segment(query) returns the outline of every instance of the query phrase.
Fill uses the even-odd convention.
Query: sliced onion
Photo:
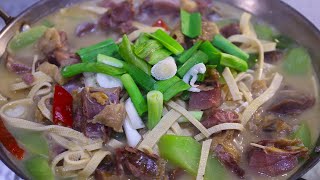
[[[136,129],[140,129],[145,127],[145,126],[141,118],[138,114],[138,113],[133,104],[130,97],[129,99],[128,97],[128,99],[125,104],[125,108],[130,122],[132,127],[132,128]]]
[[[128,117],[128,115],[125,119],[124,123],[123,125],[127,140],[128,145],[132,147],[136,147],[139,143],[141,141],[142,137],[138,132],[137,130],[133,128]]]
[[[8,116],[15,118],[21,117],[25,114],[26,110],[26,107],[21,105],[17,105],[17,106],[7,109],[4,113]]]
[[[160,61],[152,67],[151,72],[152,75],[155,79],[160,80],[164,80],[172,78],[176,73],[177,71],[177,67],[174,59],[172,59],[174,58],[170,56],[164,59],[165,60]]]
[[[96,80],[99,85],[100,86],[104,88],[113,88],[118,87],[123,88],[123,84],[122,84],[121,80],[115,77],[100,73],[97,73],[96,76]]]

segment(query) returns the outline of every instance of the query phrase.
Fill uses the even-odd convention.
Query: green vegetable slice
[[[161,157],[167,160],[173,164],[185,170],[192,175],[196,177],[199,164],[201,152],[201,144],[195,140],[191,137],[171,135],[164,135],[159,139],[158,145]],[[226,170],[214,156],[209,155],[205,172],[204,179],[209,180],[222,180],[226,179]]]
[[[229,67],[239,71],[245,72],[246,70],[247,72],[248,66],[247,62],[235,56],[229,55],[230,54],[221,53],[221,55],[220,64],[226,67]]]
[[[298,129],[293,133],[293,138],[295,138],[299,139],[303,142],[304,146],[308,148],[309,149],[313,148],[312,147],[311,138],[311,132],[309,127],[307,123],[303,123],[301,124],[300,124]]]
[[[212,65],[216,65],[220,64],[221,51],[214,47],[209,41],[204,41],[206,42],[202,43],[199,49],[205,53],[205,55],[206,53],[209,59],[208,60],[208,64]]]
[[[311,72],[311,59],[309,54],[307,50],[303,48],[299,47],[301,48],[294,48],[289,50],[284,58],[282,68],[283,66],[284,71],[290,75],[297,75],[299,76],[304,75]]]
[[[131,99],[140,117],[141,116],[147,111],[147,103],[140,91],[139,89],[132,78],[129,74],[125,74],[120,77],[120,78]]]
[[[14,36],[10,41],[8,45],[8,51],[10,52],[14,52],[26,47],[29,45],[30,45],[37,41],[45,32],[48,28],[45,26],[35,26],[28,30],[29,31],[22,32]]]
[[[103,63],[114,67],[121,68],[124,66],[124,62],[118,59],[108,56],[102,54],[98,54],[97,58],[97,62],[99,63]]]
[[[37,132],[33,132],[18,130],[20,131],[13,131],[13,133],[16,139],[30,152],[34,154],[41,155],[45,157],[49,157],[49,149],[48,144],[46,140],[42,135],[42,134]]]
[[[176,61],[181,64],[185,63],[199,48],[203,41],[199,41],[197,42],[189,49],[185,51],[178,57]]]
[[[152,129],[156,126],[160,120],[162,115],[163,105],[163,94],[159,91],[150,91],[147,95],[148,113],[148,117],[147,126],[150,131]]]
[[[30,179],[37,180],[53,180],[55,179],[50,167],[47,159],[43,157],[39,156],[34,156],[25,161],[24,164],[25,168],[32,178]]]
[[[259,39],[271,41],[273,41],[275,34],[273,30],[269,25],[263,24],[255,24],[254,27],[256,33],[258,38]]]
[[[159,29],[157,31],[151,34],[149,34],[150,37],[158,41],[159,42],[170,51],[174,54],[177,55],[181,54],[184,50],[184,48],[174,39],[165,32],[163,30]]]
[[[82,61],[83,62],[96,62],[98,54],[101,54],[114,57],[118,55],[119,48],[118,47],[112,39],[108,39],[106,40],[101,42],[84,48],[79,49],[76,53],[78,54]]]
[[[131,75],[131,76],[138,85],[144,89],[144,90],[149,91],[153,90],[154,86],[156,82],[151,76],[147,74],[143,71],[137,67],[133,65],[129,64],[125,64],[124,67],[124,68],[127,72],[127,73]]]
[[[137,56],[143,59],[147,58],[149,56],[153,53],[162,48],[163,47],[158,41],[154,40],[148,40],[148,41],[141,43],[140,43],[136,46],[135,47],[134,51]]]
[[[201,35],[202,29],[202,25],[201,14],[198,12],[193,13],[189,13],[186,11],[182,9],[181,9],[180,13],[181,25],[181,29],[183,34],[191,38],[195,38]]]
[[[160,61],[163,60],[171,55],[172,53],[166,49],[162,48],[164,49],[160,49],[154,52],[150,55],[149,59],[147,59],[148,63],[152,65],[154,65]]]
[[[184,91],[189,89],[190,87],[191,89],[191,86],[183,81],[181,80],[179,81],[170,88],[166,90],[163,94],[164,98],[164,101],[168,101],[175,96]]]
[[[177,75],[178,74],[181,78],[195,65],[201,63],[207,63],[208,61],[208,56],[204,53],[203,52],[198,50],[198,51],[191,56],[191,58],[190,58],[179,68],[178,69]]]
[[[132,48],[131,43],[128,38],[127,35],[124,35],[122,39],[122,41],[119,46],[119,52],[122,58],[127,62],[133,65],[134,65],[143,71],[147,74],[150,75],[151,73],[151,67],[143,60],[137,57],[134,53]]]

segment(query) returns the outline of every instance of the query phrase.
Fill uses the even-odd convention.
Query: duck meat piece
[[[178,15],[180,11],[180,0],[146,0],[140,5],[139,10],[139,14],[144,13],[146,13],[152,15]]]
[[[34,81],[35,80],[33,74],[31,73],[26,73],[21,76],[21,77],[24,82],[29,85],[31,85]]]
[[[195,93],[191,93],[190,99],[189,102],[189,109],[196,110],[204,110],[209,109],[213,107],[215,107],[215,108],[220,106],[222,102],[221,91],[220,87],[217,87],[213,89],[208,91],[203,91]]]
[[[68,80],[69,79],[64,78],[61,74],[61,72],[59,68],[56,65],[52,64],[48,63],[50,62],[45,62],[41,64],[38,68],[38,70],[48,75],[56,82],[61,85],[65,84]]]
[[[114,104],[118,104],[119,102],[120,88],[112,88],[108,89],[102,88],[84,88],[82,91],[82,95],[83,113],[86,118],[90,120],[92,119],[103,110],[106,105]]]
[[[218,144],[214,150],[215,153],[220,162],[230,170],[238,176],[238,177],[243,179],[244,178],[245,172],[238,164],[238,163],[232,155],[233,154],[231,154],[225,150],[225,148],[220,144]]]
[[[220,31],[221,35],[222,35],[226,38],[228,38],[233,35],[240,34],[241,34],[240,28],[238,23],[232,23],[228,25],[221,28]]]
[[[252,147],[248,154],[249,167],[255,170],[260,173],[273,177],[281,175],[286,173],[290,171],[295,168],[298,164],[298,158],[302,157],[306,157],[308,152],[308,148],[304,147],[300,140],[295,140],[280,139],[276,140],[264,140],[257,143],[265,148]]]
[[[117,174],[116,163],[115,159],[112,156],[108,155],[101,161],[99,165],[96,169],[94,175],[95,179],[98,180],[106,180],[119,179],[119,176],[115,177],[113,177]]]
[[[107,105],[99,114],[95,116],[93,122],[102,124],[111,128],[113,128],[114,131],[119,132],[123,132],[122,127],[126,114],[125,108],[123,103],[119,104],[115,104]]]
[[[117,162],[122,166],[125,173],[125,174],[132,175],[137,178],[148,179],[163,179],[164,177],[162,173],[161,172],[165,169],[163,161],[157,156],[152,154],[148,154],[141,151],[137,149],[129,147],[124,147],[126,148],[117,149],[116,154],[117,158]]]
[[[276,50],[277,51],[273,51],[264,53],[264,58],[265,62],[272,64],[274,64],[278,62],[282,59],[284,54],[283,53],[282,51]]]
[[[202,31],[201,35],[193,42],[198,42],[196,41],[201,40],[205,41],[208,40],[208,41],[212,41],[213,37],[217,34],[219,34],[219,29],[217,25],[213,22],[205,20],[203,20],[202,23]]]
[[[58,31],[57,29],[53,28],[49,28],[39,40],[37,45],[40,51],[47,55],[51,53],[55,50],[58,49],[62,49],[66,50],[67,48],[67,37],[66,33],[62,31]]]
[[[135,15],[132,1],[125,1],[120,3],[112,5],[112,9],[101,16],[99,20],[99,24],[101,28],[105,30],[109,30],[111,29],[116,31],[120,30],[123,33],[128,33],[134,30],[134,28],[131,21],[134,19]]]
[[[83,130],[83,134],[87,137],[91,139],[99,139],[99,138],[103,140],[104,142],[108,142],[112,132],[111,128],[107,127],[102,124],[96,123],[86,123],[84,128]]]
[[[206,111],[205,111],[203,119],[201,122],[201,124],[207,128],[223,123],[238,123],[240,122],[238,114],[232,111],[226,111],[219,109],[218,109],[213,108]]]
[[[291,115],[296,116],[294,115],[299,115],[306,110],[314,106],[315,102],[315,98],[313,96],[299,92],[295,90],[283,90],[278,93],[278,95],[273,99],[275,100],[268,109],[269,112],[271,112],[283,115]]]
[[[10,55],[8,55],[6,61],[6,68],[11,72],[13,72],[17,74],[22,75],[20,74],[30,73],[32,69],[32,67],[25,64],[15,59]]]
[[[63,85],[63,88],[71,94],[74,92],[72,91],[78,91],[82,88],[84,87],[84,83],[83,82],[80,78],[75,78],[77,79],[74,79]]]
[[[79,24],[76,28],[75,33],[77,37],[82,37],[89,33],[94,32],[96,30],[96,26],[98,26],[94,23],[90,22],[86,22]]]

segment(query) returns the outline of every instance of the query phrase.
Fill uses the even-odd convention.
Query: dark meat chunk
[[[315,105],[315,99],[313,96],[306,94],[293,90],[283,90],[278,93],[278,94],[274,99],[274,101],[268,109],[268,111],[284,115],[298,115]]]
[[[239,24],[235,23],[231,23],[233,24],[230,24],[221,28],[220,31],[221,35],[222,35],[226,38],[228,38],[233,35],[240,34],[241,34],[241,33],[240,29]]]
[[[85,36],[87,34],[95,31],[96,29],[96,24],[91,22],[85,22],[83,23],[78,25],[75,31],[76,36],[79,37]]]
[[[267,82],[264,80],[256,80],[252,83],[251,87],[252,89],[252,93],[254,97],[258,97],[259,96],[268,88],[267,86]]]
[[[29,85],[31,85],[34,81],[35,80],[33,74],[31,73],[26,73],[21,76],[21,77],[24,82]]]
[[[114,131],[119,132],[123,132],[122,127],[126,114],[125,108],[123,103],[119,104],[115,104],[107,105],[99,114],[94,117],[94,121],[95,123],[97,122],[106,126],[113,128]]]
[[[84,128],[84,130],[83,132],[85,136],[91,139],[97,139],[101,138],[104,142],[108,142],[111,135],[111,129],[101,124],[97,123],[93,124],[94,123],[87,123]]]
[[[119,31],[119,30],[123,33],[128,33],[134,30],[134,27],[133,27],[131,22],[134,18],[135,13],[134,13],[132,1],[125,1],[123,2],[118,4],[114,4],[112,5],[112,9],[104,14],[99,20],[99,24],[102,29],[108,30],[113,29],[111,30]]]
[[[169,15],[167,14],[174,15],[178,15],[180,10],[180,0],[145,0],[140,6],[139,8],[140,12],[138,13],[146,13],[152,15]]]
[[[94,176],[96,180],[112,180],[113,178],[115,179],[119,179],[119,177],[116,178],[113,176],[117,174],[116,165],[116,163],[114,159],[110,156],[106,156],[101,162],[95,171]]]
[[[274,64],[278,62],[282,59],[283,55],[284,55],[282,51],[276,50],[277,51],[267,52],[264,54],[264,58],[265,62],[272,64]]]
[[[117,157],[117,161],[121,164],[123,168],[125,173],[128,173],[128,175],[132,175],[137,178],[148,179],[161,179],[165,178],[163,173],[165,168],[164,165],[163,161],[160,160],[158,156],[150,154],[145,153],[137,149],[136,149],[129,147],[124,147],[126,148],[118,149],[116,153]]]
[[[205,112],[203,119],[201,122],[206,128],[209,128],[216,125],[223,123],[236,123],[240,122],[238,114],[232,111],[226,111],[219,109],[215,109],[213,108],[206,111]]]
[[[61,74],[61,71],[60,70],[56,65],[48,63],[49,62],[45,62],[41,64],[38,68],[39,71],[41,71],[46,74],[53,78],[55,81],[56,82],[61,85],[65,84],[67,82],[67,78],[66,80]]]
[[[202,23],[202,32],[200,36],[199,36],[195,42],[199,40],[201,40],[206,41],[204,40],[212,41],[214,36],[217,34],[219,34],[219,30],[216,24],[210,21],[203,20]]]
[[[111,104],[115,104],[119,103],[120,88],[112,88],[108,89],[100,88],[102,89],[84,88],[82,92],[82,96],[83,112],[84,116],[88,119],[92,119],[103,110],[105,106]],[[100,102],[101,103],[98,102],[99,100],[97,96],[95,96],[96,93],[99,92],[105,94],[107,98],[107,102],[104,104]],[[93,97],[92,94],[94,94],[95,95]]]
[[[292,131],[292,127],[284,121],[280,119],[263,119],[260,124],[259,124],[263,132],[268,133],[274,133],[276,135],[283,134],[288,134]]]
[[[30,73],[32,69],[31,66],[26,65],[19,61],[14,59],[11,55],[8,55],[7,58],[6,63],[6,67],[8,70],[17,74],[21,74]]]
[[[191,93],[190,99],[189,102],[189,108],[193,110],[195,109],[198,110],[203,110],[208,109],[214,107],[219,107],[221,104],[222,103],[221,90],[219,87],[217,87],[212,90],[207,91],[203,91],[196,93]]]
[[[257,144],[262,145],[265,149],[254,147],[249,151],[248,155],[249,163],[249,167],[263,174],[274,177],[288,172],[295,168],[298,164],[298,157],[304,157],[308,154],[308,149],[303,146],[299,140],[292,140],[280,139],[278,140],[264,140],[257,143]]]
[[[220,145],[217,145],[214,151],[219,160],[223,164],[240,178],[244,178],[245,171],[241,168],[233,157],[229,152],[227,152],[223,146],[219,144]]]

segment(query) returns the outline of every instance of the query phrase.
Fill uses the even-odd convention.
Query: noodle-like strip
[[[171,130],[177,135],[181,135],[182,134],[182,130],[178,122],[176,122],[172,125]]]
[[[252,94],[249,89],[243,82],[239,82],[238,84],[239,90],[240,90],[247,101],[250,102],[253,100],[252,95]]]
[[[31,73],[34,74],[36,71],[36,64],[39,59],[37,54],[36,56],[35,54],[32,65],[32,69]]]
[[[249,121],[252,116],[261,105],[262,105],[270,99],[272,98],[279,88],[280,88],[283,77],[280,74],[276,73],[271,83],[271,84],[266,91],[257,98],[253,100],[245,110],[242,115],[241,122],[244,126]]]
[[[170,128],[177,119],[181,116],[181,114],[174,110],[170,110],[159,122],[152,130],[148,133],[140,144],[138,148],[142,150],[146,148],[150,148],[152,149],[153,147],[158,141]]]
[[[225,80],[227,85],[228,85],[229,90],[232,96],[232,99],[235,101],[241,100],[242,99],[242,95],[241,92],[240,92],[236,82],[229,68],[227,67],[226,67],[223,72],[222,74]]]
[[[242,124],[238,123],[221,123],[223,124],[219,124],[212,127],[208,129],[208,130],[210,134],[211,135],[215,133],[222,132],[220,131],[227,130],[237,130],[242,131],[244,130],[244,126]],[[198,141],[200,141],[204,139],[206,137],[201,133],[200,133],[193,137]]]
[[[40,71],[36,72],[33,75],[35,79],[33,83],[30,85],[26,84],[25,82],[21,82],[14,84],[12,84],[10,88],[14,91],[19,90],[26,89],[35,85],[41,82],[51,82],[53,81],[51,77]]]
[[[202,134],[206,137],[209,137],[210,136],[208,130],[197,120],[190,114],[187,110],[180,106],[176,103],[172,101],[170,101],[166,104],[170,107],[180,113],[188,119],[193,125],[199,129]]]
[[[209,155],[211,145],[212,141],[212,139],[207,139],[209,140],[204,141],[202,144],[201,154],[199,164],[198,171],[197,175],[196,180],[203,180],[204,178],[204,176],[206,168],[207,162]]]
[[[239,26],[240,26],[240,30],[242,34],[255,38],[257,38],[257,36],[255,32],[252,27],[252,25],[250,21],[251,17],[252,17],[250,13],[244,12],[241,16]]]
[[[48,82],[39,82],[39,83],[33,86],[28,94],[27,98],[33,98],[38,95],[41,96],[41,95],[45,95],[51,92],[51,89],[52,85]]]
[[[53,98],[53,93],[51,93],[41,98],[37,105],[39,109],[44,116],[45,117],[49,120],[52,121],[52,114],[51,112],[47,107],[45,103],[46,101],[47,100],[51,98]]]

